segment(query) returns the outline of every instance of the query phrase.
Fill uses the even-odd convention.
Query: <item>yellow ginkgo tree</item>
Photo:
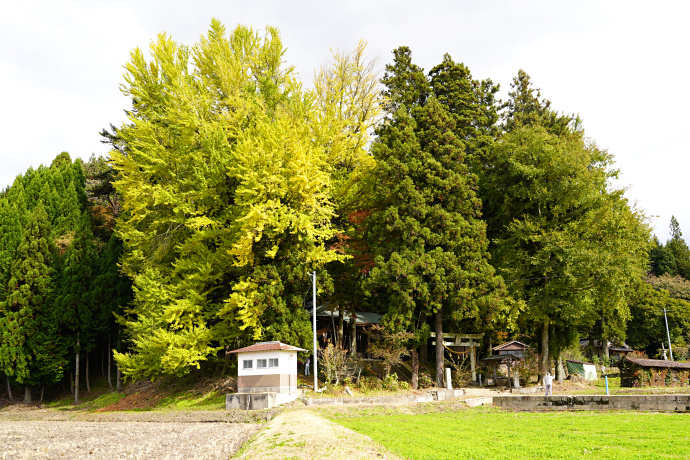
[[[332,119],[313,92],[304,91],[292,68],[283,64],[284,49],[277,30],[268,27],[264,36],[241,25],[228,35],[220,23],[214,20],[208,33],[193,47],[186,47],[161,34],[151,45],[149,58],[136,48],[126,66],[124,92],[133,101],[127,122],[113,131],[111,159],[119,177],[115,184],[123,199],[123,210],[116,229],[124,242],[123,271],[134,281],[134,300],[120,319],[129,337],[129,351],[115,356],[124,373],[134,378],[186,373],[227,345],[262,339],[286,340],[295,345],[306,345],[311,337],[309,317],[301,301],[310,281],[307,273],[344,257],[329,247],[335,233],[332,221],[335,214],[333,169],[329,160],[331,134],[323,134],[322,127]]]

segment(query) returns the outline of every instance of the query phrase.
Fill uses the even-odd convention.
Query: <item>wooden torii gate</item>
[[[484,333],[474,334],[461,333],[443,333],[443,343],[446,347],[457,346],[469,347],[470,364],[473,382],[477,380],[476,373],[476,350],[481,344],[481,340],[483,339]],[[431,332],[431,337],[435,339],[436,335],[435,332]],[[436,346],[436,341],[432,341],[432,345]]]

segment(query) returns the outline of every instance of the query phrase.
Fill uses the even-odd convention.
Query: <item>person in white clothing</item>
[[[552,387],[553,377],[547,372],[543,380],[545,388],[545,395],[548,396],[552,395]]]
[[[305,365],[305,376],[309,376],[310,374],[310,357],[307,357]]]

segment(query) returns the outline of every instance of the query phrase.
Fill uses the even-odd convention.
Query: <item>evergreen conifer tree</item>
[[[6,298],[4,294],[9,278],[11,265],[17,248],[21,239],[24,230],[21,224],[21,220],[19,216],[20,212],[16,205],[5,196],[0,198],[0,301]]]
[[[98,257],[96,274],[92,284],[91,295],[92,305],[97,316],[93,326],[100,337],[107,337],[108,368],[107,373],[109,386],[112,390],[111,367],[112,349],[121,349],[121,340],[119,332],[120,328],[115,319],[123,314],[123,309],[132,301],[132,285],[131,280],[121,273],[118,264],[122,251],[122,241],[113,233],[107,244],[102,250]]]
[[[393,51],[394,57],[393,64],[386,64],[385,73],[381,81],[384,85],[383,96],[386,98],[385,107],[388,113],[392,117],[402,107],[409,111],[415,106],[424,104],[431,90],[428,80],[423,69],[412,62],[412,54],[409,47],[403,46]]]
[[[656,235],[653,239],[651,248],[649,252],[650,268],[650,272],[656,276],[667,274],[674,277],[677,273],[677,268],[675,258],[673,253],[659,241]]]
[[[444,317],[455,323],[478,316],[481,306],[492,302],[501,290],[501,281],[489,264],[488,246],[485,225],[481,219],[481,202],[474,191],[476,176],[470,173],[466,164],[464,144],[456,135],[455,121],[440,102],[431,96],[424,106],[414,106],[410,114],[400,108],[390,123],[381,128],[372,152],[378,163],[375,173],[378,180],[373,202],[378,203],[367,220],[369,245],[376,253],[375,265],[364,285],[372,295],[384,295],[388,306],[385,317],[390,327],[397,329],[409,328],[418,315],[433,317],[437,337],[442,337]],[[438,386],[442,386],[444,352],[442,341],[437,339],[436,365]]]
[[[541,126],[547,129],[552,133],[558,135],[569,134],[570,126],[575,117],[564,115],[559,115],[551,109],[551,102],[546,99],[540,99],[541,94],[539,89],[533,87],[531,77],[521,68],[511,84],[512,90],[509,94],[509,99],[503,106],[504,130],[509,132],[521,126]]]
[[[91,287],[95,254],[93,237],[91,233],[88,215],[84,212],[81,217],[74,237],[66,252],[61,265],[60,283],[55,301],[56,315],[62,330],[66,331],[72,341],[75,359],[75,403],[78,403],[79,393],[80,359],[82,351],[88,352],[92,346],[95,331],[93,323],[95,312],[92,304]]]
[[[41,382],[47,367],[51,367],[53,376],[61,374],[60,358],[54,360],[46,352],[56,340],[55,331],[50,328],[50,306],[48,302],[53,274],[52,264],[54,253],[47,216],[43,207],[40,203],[32,213],[28,224],[14,258],[7,287],[5,300],[0,303],[0,366],[3,372],[19,383],[25,385],[25,400],[31,401],[30,385]]]
[[[671,258],[675,261],[676,273],[686,279],[690,279],[690,250],[683,238],[679,223],[673,215],[670,222],[671,238],[666,244],[665,249]]]

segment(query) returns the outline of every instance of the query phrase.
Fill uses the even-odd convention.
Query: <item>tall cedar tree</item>
[[[17,176],[13,184],[0,195],[0,299],[0,303],[7,302],[18,294],[7,291],[11,276],[10,269],[14,264],[24,263],[18,247],[30,225],[29,220],[32,212],[41,207],[46,217],[46,223],[50,237],[47,244],[53,248],[51,267],[53,278],[60,277],[62,272],[60,254],[64,254],[73,241],[87,204],[87,198],[84,188],[85,175],[80,160],[72,161],[68,153],[63,152],[55,158],[50,167],[29,168],[24,174]],[[61,378],[68,362],[67,354],[73,338],[61,328],[63,312],[60,304],[54,301],[59,298],[58,288],[62,283],[53,283],[54,288],[47,296],[40,314],[34,315],[36,333],[32,335],[31,349],[34,357],[30,369],[30,384],[52,384]],[[0,350],[0,361],[15,362],[7,347]],[[5,312],[0,312],[0,321],[11,321],[11,315],[5,319]]]
[[[32,213],[28,224],[14,258],[7,287],[7,296],[0,306],[0,365],[4,373],[14,378],[17,382],[25,384],[25,400],[30,403],[31,397],[29,385],[39,383],[51,383],[61,376],[62,362],[58,352],[51,358],[51,351],[55,346],[57,352],[57,331],[50,323],[51,313],[49,300],[53,273],[52,263],[56,254],[51,239],[47,213],[40,203]]]
[[[530,76],[521,68],[513,79],[508,101],[503,106],[504,131],[511,131],[522,126],[543,126],[555,135],[569,134],[571,122],[576,118],[566,115],[559,115],[551,109],[551,101],[544,99],[540,99],[541,95],[539,88],[534,88]]]
[[[497,122],[499,118],[496,107],[496,94],[499,88],[489,79],[481,81],[473,79],[470,71],[464,64],[454,62],[450,55],[445,54],[442,62],[429,71],[429,81],[431,92],[446,108],[451,115],[455,122],[455,136],[464,142],[465,161],[475,173],[480,169],[491,145],[498,134]]]
[[[94,235],[104,242],[109,241],[110,237],[113,232],[115,221],[121,209],[120,197],[116,192],[113,186],[113,182],[115,179],[115,171],[104,157],[92,155],[87,163],[84,164],[84,170],[86,182],[85,187],[87,196],[89,200],[89,212],[92,223],[92,228]]]
[[[92,283],[91,298],[95,316],[94,327],[98,335],[102,337],[107,337],[107,375],[109,384],[112,390],[111,365],[112,349],[122,351],[121,328],[115,321],[116,317],[121,317],[124,307],[132,301],[132,284],[130,279],[122,274],[118,266],[118,262],[122,252],[122,241],[113,233],[107,244],[100,253],[96,264],[97,270]]]
[[[391,118],[401,108],[405,108],[408,112],[415,106],[424,104],[431,90],[429,82],[425,74],[423,69],[412,62],[412,54],[409,47],[403,46],[393,50],[394,59],[393,64],[387,64],[385,68],[385,73],[382,82],[384,86],[383,95],[385,99],[385,107],[388,114]]]
[[[10,270],[15,253],[21,239],[22,235],[24,229],[21,222],[20,215],[25,213],[25,210],[18,209],[17,204],[11,201],[5,196],[0,199],[0,300],[5,299],[5,291],[10,274]]]
[[[52,247],[55,241],[62,253],[70,243],[81,214],[85,208],[84,178],[80,160],[72,162],[67,152],[61,152],[49,167],[29,168],[24,174],[17,176],[13,184],[0,195],[0,283],[0,303],[9,301],[10,291],[6,291],[11,277],[10,269],[13,264],[23,263],[17,250],[25,232],[29,227],[29,220],[32,212],[42,207],[49,233],[51,237],[47,244]],[[37,332],[33,337],[34,343],[31,348],[34,357],[33,366],[31,370],[31,382],[38,384],[49,384],[60,378],[65,364],[65,335],[60,335],[53,305],[54,291],[44,303],[45,307],[40,315],[33,318],[38,323]],[[59,267],[59,257],[54,255],[51,269],[57,271]],[[0,360],[12,361],[13,357],[1,352]]]
[[[660,276],[666,274],[672,276],[677,276],[677,264],[673,253],[669,249],[669,248],[662,244],[656,236],[654,236],[649,254],[649,269],[652,274],[656,276]]]
[[[402,106],[395,114],[392,120],[380,129],[372,151],[377,161],[376,176],[378,180],[373,196],[377,206],[367,220],[370,243],[376,254],[375,264],[364,286],[375,295],[384,295],[389,306],[384,318],[392,329],[404,329],[414,322],[416,315],[433,316],[437,337],[442,337],[444,316],[456,322],[468,317],[477,317],[481,303],[489,303],[502,282],[488,262],[488,243],[481,215],[481,203],[475,194],[476,176],[470,173],[466,164],[464,143],[455,136],[455,122],[443,105],[432,96],[423,106],[417,104],[408,113]],[[436,357],[437,385],[443,386],[444,350],[441,340],[437,340]]]
[[[666,243],[665,248],[675,261],[676,269],[677,274],[687,279],[690,279],[690,250],[683,238],[679,223],[673,215],[670,223],[671,239]]]
[[[407,46],[394,50],[394,63],[386,66],[386,72],[382,80],[389,117],[397,118],[400,108],[411,114],[425,105],[430,98],[434,100],[434,106],[442,106],[450,123],[438,128],[449,129],[454,135],[456,148],[460,148],[459,156],[461,175],[467,175],[466,182],[460,187],[476,188],[476,177],[473,173],[481,168],[482,161],[497,132],[496,123],[498,119],[495,106],[495,94],[498,89],[490,80],[480,81],[474,80],[466,66],[454,62],[449,55],[445,55],[442,63],[432,69],[429,73],[429,77],[425,76],[423,69],[413,63],[410,50]],[[415,321],[406,325],[416,330],[418,342],[425,344],[428,333],[424,314],[421,310],[414,314]],[[495,301],[496,297],[490,296],[494,301],[477,302],[475,306],[483,305],[486,309],[483,313],[487,318],[493,315],[488,312],[497,310],[504,303]],[[499,296],[502,291],[500,281],[492,278],[493,274],[483,273],[497,289],[491,294]],[[473,214],[466,217],[480,221],[481,202],[477,201],[466,205],[477,206]],[[443,354],[442,344],[438,342],[436,351],[437,357],[437,367],[442,366]],[[477,252],[485,252],[484,257],[489,258],[485,248],[479,249],[487,243],[485,238],[478,240]],[[483,295],[487,294],[486,287],[480,281],[474,288]],[[462,315],[455,315],[455,328],[459,327],[458,323]],[[439,328],[438,322],[440,318],[435,316],[435,327]],[[477,317],[475,311],[467,317]],[[468,260],[472,259],[475,255],[468,255]],[[413,361],[416,361],[416,355],[413,351]],[[434,197],[430,192],[428,198]],[[442,198],[435,196],[436,201]]]
[[[88,353],[93,346],[95,329],[94,322],[96,314],[91,297],[91,286],[94,273],[95,250],[93,236],[91,232],[88,215],[84,212],[80,220],[74,237],[66,252],[61,265],[60,283],[55,301],[58,320],[62,329],[72,340],[71,346],[74,352],[75,366],[75,389],[74,398],[76,404],[79,400],[80,360],[83,351]]]

